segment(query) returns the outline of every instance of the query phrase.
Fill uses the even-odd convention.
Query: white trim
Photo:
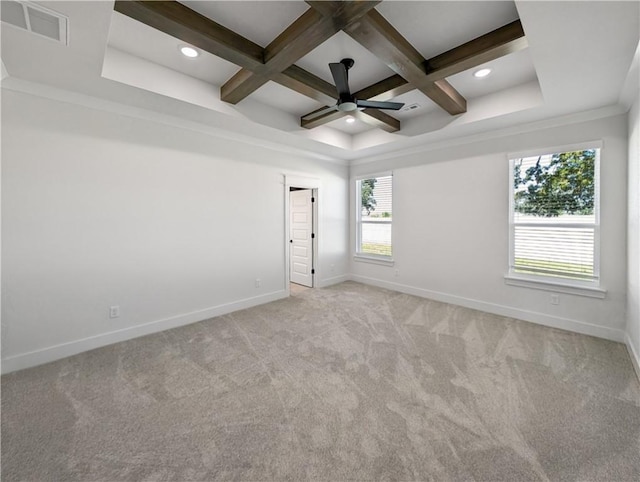
[[[329,278],[321,280],[319,280],[318,285],[319,288],[323,288],[335,285],[340,283],[345,282],[350,280],[350,275],[344,274],[346,275],[342,275]]]
[[[505,283],[512,285],[598,298],[605,298],[606,290],[599,288],[600,270],[600,171],[601,152],[604,145],[603,141],[589,141],[581,143],[546,148],[507,155],[509,162],[509,211],[508,225],[509,229],[508,250],[508,273],[505,277]],[[516,161],[525,157],[533,157],[588,149],[594,149],[596,153],[594,164],[594,220],[593,224],[579,223],[550,223],[516,222],[514,201],[515,191],[513,180]],[[593,228],[593,279],[588,281],[558,280],[552,276],[543,273],[527,275],[515,272],[515,229],[519,226],[548,226],[566,228]]]
[[[532,311],[515,308],[449,294],[386,281],[358,275],[352,275],[351,280],[396,291],[442,302],[503,316],[578,333],[597,337],[618,342],[624,342],[626,333],[619,329],[587,323],[577,320],[569,319]]]
[[[312,268],[315,272],[312,276],[312,287],[316,287],[316,280],[318,280],[320,275],[319,264],[319,235],[321,230],[320,221],[320,216],[321,212],[319,199],[321,186],[321,179],[298,175],[284,174],[283,176],[284,192],[285,218],[284,223],[285,227],[284,250],[285,266],[284,264],[285,280],[285,290],[288,296],[290,296],[290,187],[304,188],[312,190],[312,195],[315,199],[312,209],[312,229],[315,235],[312,244]]]
[[[391,177],[391,202],[393,207],[394,190],[395,190],[393,171],[387,171],[376,174],[369,174],[352,178],[350,182],[354,184],[355,188],[355,202],[356,206],[355,217],[356,243],[354,249],[354,256],[357,260],[379,264],[385,264],[393,266],[393,258],[390,256],[378,256],[361,252],[362,239],[362,227],[363,223],[374,224],[374,222],[366,221],[362,221],[361,191],[362,189],[361,184],[363,180],[372,179],[377,179],[383,177]],[[387,224],[391,226],[391,246],[393,250],[393,220],[389,221],[376,221],[375,223]]]
[[[416,154],[426,153],[431,151],[467,145],[539,130],[616,116],[627,112],[629,108],[618,104],[572,114],[517,125],[465,136],[454,136],[450,138],[432,141],[425,139],[418,145],[379,154],[364,154],[365,157],[358,157],[359,151],[367,149],[353,150],[339,148],[339,154],[332,155],[320,154],[316,151],[293,147],[283,143],[259,139],[254,136],[234,132],[203,123],[184,119],[177,116],[156,112],[144,107],[137,107],[93,96],[9,76],[11,82],[3,82],[2,88],[12,91],[36,96],[139,119],[147,120],[206,134],[211,136],[230,140],[289,154],[294,154],[317,160],[344,166],[356,166],[381,161],[385,161]],[[346,157],[334,157],[337,155]]]
[[[296,187],[310,189],[319,189],[321,186],[321,180],[318,178],[286,174],[285,172],[285,185],[292,187]]]
[[[377,162],[382,162],[417,154],[423,154],[428,152],[456,147],[494,140],[546,129],[558,127],[612,117],[626,113],[628,108],[617,104],[591,110],[543,120],[530,122],[519,125],[497,129],[493,131],[449,138],[430,142],[426,140],[420,145],[377,155],[368,155],[364,157],[356,157],[349,162],[352,167]]]
[[[359,254],[355,254],[353,258],[354,261],[367,263],[380,265],[387,266],[394,266],[394,259],[390,258],[377,257]]]
[[[626,333],[625,342],[628,351],[636,374],[640,382],[640,354],[636,350],[634,346],[630,337],[629,333]]]
[[[509,274],[504,276],[504,282],[508,285],[548,291],[570,294],[580,296],[605,299],[607,291],[602,288],[594,286],[579,286],[577,280],[575,284],[569,284],[554,280],[550,278],[540,279],[527,278],[526,276],[514,274]]]
[[[393,175],[393,171],[388,170],[388,171],[379,172],[363,174],[364,175],[358,175],[351,178],[351,181],[359,181],[367,179],[382,177],[392,177]]]
[[[306,158],[343,166],[349,166],[349,161],[319,153],[312,150],[286,144],[284,140],[282,142],[274,141],[230,130],[200,122],[190,120],[174,115],[158,112],[145,107],[139,107],[71,91],[14,77],[10,78],[2,83],[2,89],[52,100],[133,118],[140,119],[204,134],[216,138],[223,139],[286,154],[302,156]],[[250,122],[253,129],[275,130],[266,126]],[[203,108],[210,113],[223,115],[218,112]],[[171,100],[184,104],[184,102],[176,99]]]
[[[220,305],[168,318],[150,322],[61,344],[9,357],[2,360],[1,373],[7,373],[43,364],[115,343],[124,341],[220,316],[225,314],[282,299],[288,297],[284,289],[273,292]]]
[[[587,150],[594,149],[603,149],[604,143],[602,140],[594,140],[592,141],[587,141],[559,146],[547,146],[539,148],[534,148],[523,151],[512,153],[506,153],[510,160],[521,159],[519,158],[535,157],[566,152]]]

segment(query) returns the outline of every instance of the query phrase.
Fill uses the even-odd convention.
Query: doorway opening
[[[287,269],[290,295],[300,294],[305,290],[317,286],[315,281],[317,257],[317,204],[318,189],[309,187],[299,187],[291,185],[287,189],[288,225],[287,241],[288,247],[288,264]]]

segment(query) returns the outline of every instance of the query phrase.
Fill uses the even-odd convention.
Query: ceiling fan
[[[389,110],[400,110],[405,103],[373,101],[356,99],[351,93],[348,82],[348,70],[354,66],[354,59],[346,58],[337,63],[330,63],[329,65],[336,87],[338,95],[337,103],[333,106],[312,113],[304,117],[305,120],[310,120],[333,111],[352,112],[360,108],[371,108]]]

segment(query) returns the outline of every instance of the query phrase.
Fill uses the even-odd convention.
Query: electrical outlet
[[[397,268],[394,273],[395,278],[396,277],[399,277],[399,271]]]
[[[118,318],[120,315],[120,307],[118,306],[111,306],[109,309],[109,317],[113,319],[114,318]]]
[[[256,288],[260,288],[261,286],[261,279],[257,278],[255,280],[255,286]]]
[[[551,298],[550,303],[553,305],[559,305],[560,300],[559,298],[559,294],[551,294]]]

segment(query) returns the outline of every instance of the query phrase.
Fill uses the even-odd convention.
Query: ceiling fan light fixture
[[[346,122],[350,124],[354,123],[355,122],[355,118],[353,117],[347,117]]]
[[[195,58],[199,56],[199,51],[192,47],[187,45],[183,45],[179,46],[179,51],[185,56],[189,58]]]
[[[484,68],[476,71],[473,75],[477,78],[483,78],[488,76],[492,71],[492,70],[488,68]]]
[[[342,102],[338,104],[338,110],[342,112],[351,112],[356,110],[358,105],[354,102],[348,101],[346,102]]]

